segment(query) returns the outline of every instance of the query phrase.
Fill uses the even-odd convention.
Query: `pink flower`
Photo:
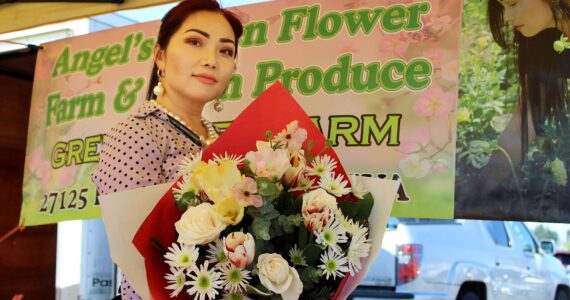
[[[243,268],[253,262],[255,255],[255,241],[253,237],[250,233],[237,232],[233,232],[223,239],[224,247],[224,252],[229,261],[235,266],[239,268]]]
[[[380,52],[385,53],[394,53],[400,55],[398,56],[403,56],[406,50],[408,49],[409,43],[408,41],[396,35],[390,35],[383,38],[380,43],[379,50]]]
[[[440,173],[445,172],[449,170],[449,163],[447,160],[443,159],[438,159],[432,166],[431,170],[429,170],[433,173]]]
[[[424,27],[424,28],[418,31],[408,32],[406,33],[406,37],[412,40],[412,42],[420,42],[434,39],[434,35],[433,34],[428,28]]]
[[[452,20],[450,16],[446,15],[445,16],[437,17],[431,17],[429,21],[425,23],[425,25],[432,33],[437,34],[442,34],[449,30],[451,21]]]
[[[35,176],[39,178],[43,178],[51,169],[51,165],[49,161],[42,159],[43,148],[39,147],[34,150],[31,154],[27,156],[26,161],[26,166],[31,173]]]
[[[439,87],[435,86],[430,88],[419,97],[415,104],[413,108],[415,113],[420,116],[429,117],[434,116],[441,117],[445,117],[452,112],[455,106],[456,96],[452,93],[446,93]]]
[[[240,206],[245,207],[252,205],[256,207],[261,207],[263,204],[262,197],[254,194],[257,193],[257,186],[256,181],[249,177],[243,177],[241,181],[237,183],[232,187],[232,191],[237,202]]]
[[[420,127],[417,131],[412,134],[406,134],[402,139],[398,150],[403,153],[408,154],[420,152],[423,148],[427,146],[429,142],[430,133],[427,127]]]
[[[274,177],[281,178],[287,169],[291,166],[287,150],[283,149],[273,149],[269,147],[258,147],[258,151],[251,151],[247,153],[245,157],[250,163],[250,168],[257,176],[261,177],[274,178]]]
[[[298,121],[294,120],[286,126],[286,128],[279,133],[274,139],[275,142],[279,142],[287,147],[288,150],[292,153],[294,153],[301,149],[303,143],[307,138],[307,131],[303,128],[298,128]]]
[[[50,190],[68,187],[74,183],[76,178],[77,168],[76,164],[69,166],[56,169],[44,173],[41,179],[41,185],[44,190]]]
[[[432,48],[423,52],[422,56],[432,62],[433,68],[440,68],[444,60],[445,54],[441,49],[433,48]]]

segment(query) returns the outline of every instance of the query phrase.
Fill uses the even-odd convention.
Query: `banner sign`
[[[220,114],[207,105],[204,115],[222,127],[227,126],[240,111],[277,80],[285,86],[329,139],[349,172],[400,180],[399,196],[393,209],[393,217],[454,218],[455,143],[461,16],[462,1],[396,1],[392,0],[322,1],[283,0],[234,8],[246,27],[240,45],[237,69],[223,97],[225,108]],[[52,43],[39,53],[31,108],[24,186],[24,203],[21,216],[28,225],[49,223],[63,220],[99,217],[99,210],[94,187],[89,176],[96,166],[102,136],[113,124],[126,117],[144,101],[152,64],[152,47],[159,24],[152,22],[88,35]]]

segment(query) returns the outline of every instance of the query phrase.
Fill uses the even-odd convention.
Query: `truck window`
[[[510,246],[509,239],[505,228],[503,222],[499,221],[485,221],[484,223],[487,230],[492,237],[495,243],[496,244],[501,246],[508,247]]]
[[[508,221],[507,224],[511,229],[515,243],[516,248],[523,250],[521,251],[536,253],[536,246],[534,241],[532,237],[528,231],[522,223],[518,222]]]

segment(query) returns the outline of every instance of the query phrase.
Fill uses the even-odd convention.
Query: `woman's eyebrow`
[[[206,38],[210,38],[210,34],[204,31],[199,29],[192,28],[187,30],[186,29],[185,33],[190,32],[196,32],[206,37]],[[235,41],[231,39],[227,38],[220,38],[220,42],[235,44]]]

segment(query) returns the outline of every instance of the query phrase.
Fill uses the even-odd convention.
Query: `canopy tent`
[[[84,2],[78,3],[63,2],[21,3],[8,3],[0,4],[0,34],[21,30],[38,26],[96,15],[120,10],[146,7],[173,2],[178,2],[175,0],[125,0],[123,4],[105,3],[88,3]]]

